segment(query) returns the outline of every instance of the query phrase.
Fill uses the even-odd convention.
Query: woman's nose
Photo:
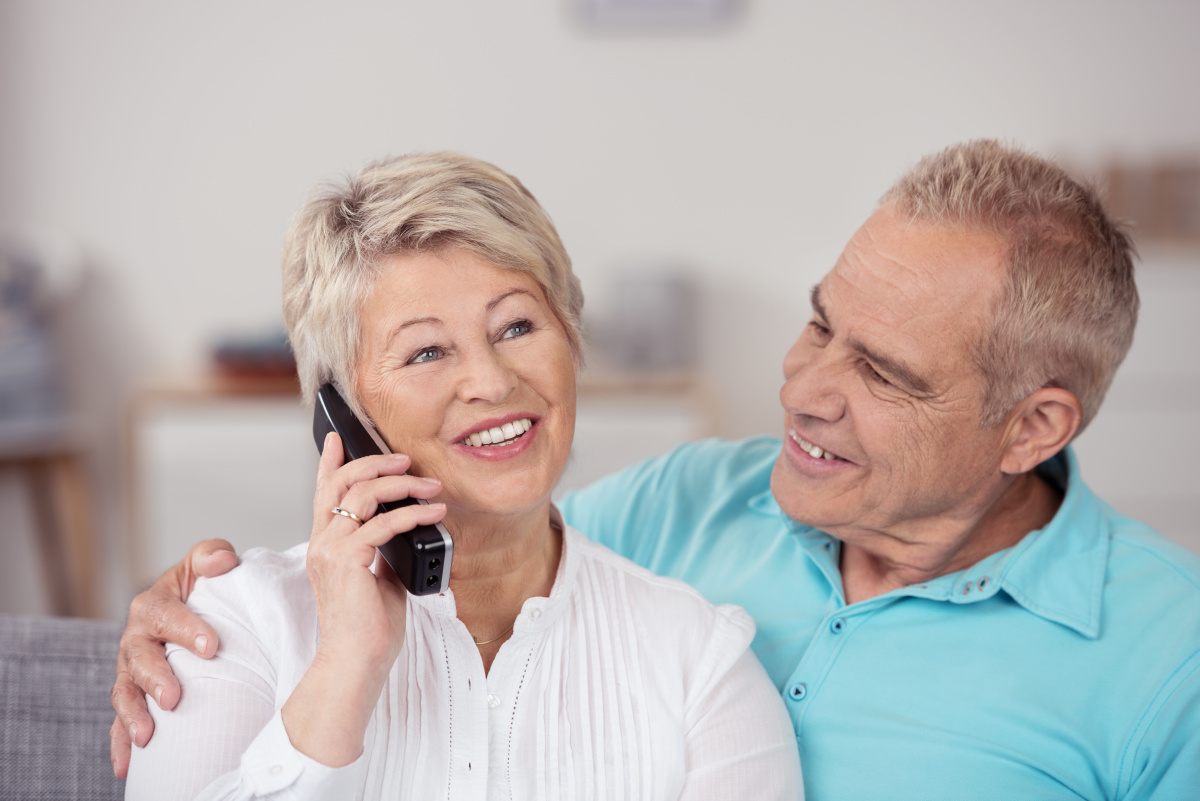
[[[832,347],[819,348],[801,338],[787,353],[784,360],[785,381],[780,391],[781,402],[787,414],[813,417],[826,422],[835,422],[846,413],[846,401],[842,383],[847,379],[845,366],[838,364]]]
[[[463,362],[463,373],[458,384],[458,398],[464,402],[485,402],[491,404],[500,404],[510,395],[517,385],[517,374],[501,359],[494,349],[490,347],[475,348]]]

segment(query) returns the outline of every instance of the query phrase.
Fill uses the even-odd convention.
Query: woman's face
[[[383,273],[361,309],[362,338],[357,382],[362,404],[393,451],[412,457],[411,474],[440,478],[445,489],[438,499],[447,503],[451,513],[519,514],[546,503],[564,468],[571,448],[575,420],[577,363],[565,331],[535,280],[527,274],[500,268],[468,250],[449,248],[438,251],[396,255],[385,260]]]

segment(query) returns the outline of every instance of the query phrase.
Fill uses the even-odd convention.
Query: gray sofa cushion
[[[114,777],[109,758],[109,730],[113,717],[108,696],[115,673],[117,647],[123,624],[75,619],[0,615],[0,797],[14,801],[62,801],[78,799],[122,799],[125,785]]]

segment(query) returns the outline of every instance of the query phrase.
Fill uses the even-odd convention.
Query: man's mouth
[[[832,461],[840,460],[845,461],[844,459],[800,437],[794,430],[789,428],[788,433],[792,440],[796,442],[800,448],[814,458]]]
[[[498,446],[510,444],[518,439],[531,429],[533,424],[527,417],[509,422],[499,426],[473,433],[461,440],[461,444],[471,447]]]

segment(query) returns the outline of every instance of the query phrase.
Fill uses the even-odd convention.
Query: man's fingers
[[[140,691],[153,697],[161,709],[170,710],[177,704],[180,694],[179,684],[164,656],[165,649],[161,643],[152,639],[128,634],[121,642],[121,661],[125,667],[124,672],[118,675],[118,685],[123,680],[128,680],[138,687]],[[139,707],[144,706],[139,696]]]
[[[131,605],[130,622],[127,632],[133,631],[131,640],[140,634],[160,641],[173,643],[186,648],[204,658],[209,658],[216,653],[218,642],[215,630],[176,598],[157,592],[152,588],[136,597]],[[123,655],[132,669],[134,663],[133,654],[126,652],[126,645],[124,637],[122,644]],[[165,666],[164,648],[158,647],[156,656]],[[150,692],[154,688],[143,688]]]
[[[120,718],[115,718],[110,731],[110,759],[113,767],[114,773],[118,779],[123,780],[127,778],[131,752],[131,745],[128,733],[121,723]]]
[[[140,689],[131,681],[118,677],[111,694],[111,703],[117,714],[116,725],[123,729],[125,734],[134,745],[143,748],[153,735],[154,723],[147,709],[145,698]],[[110,743],[110,750],[114,746]]]
[[[188,557],[193,575],[197,577],[214,577],[226,573],[238,565],[239,561],[235,549],[228,541],[221,539],[213,539],[198,543],[190,549]],[[188,586],[187,591],[189,595],[193,587]],[[183,602],[187,598],[181,598]]]

